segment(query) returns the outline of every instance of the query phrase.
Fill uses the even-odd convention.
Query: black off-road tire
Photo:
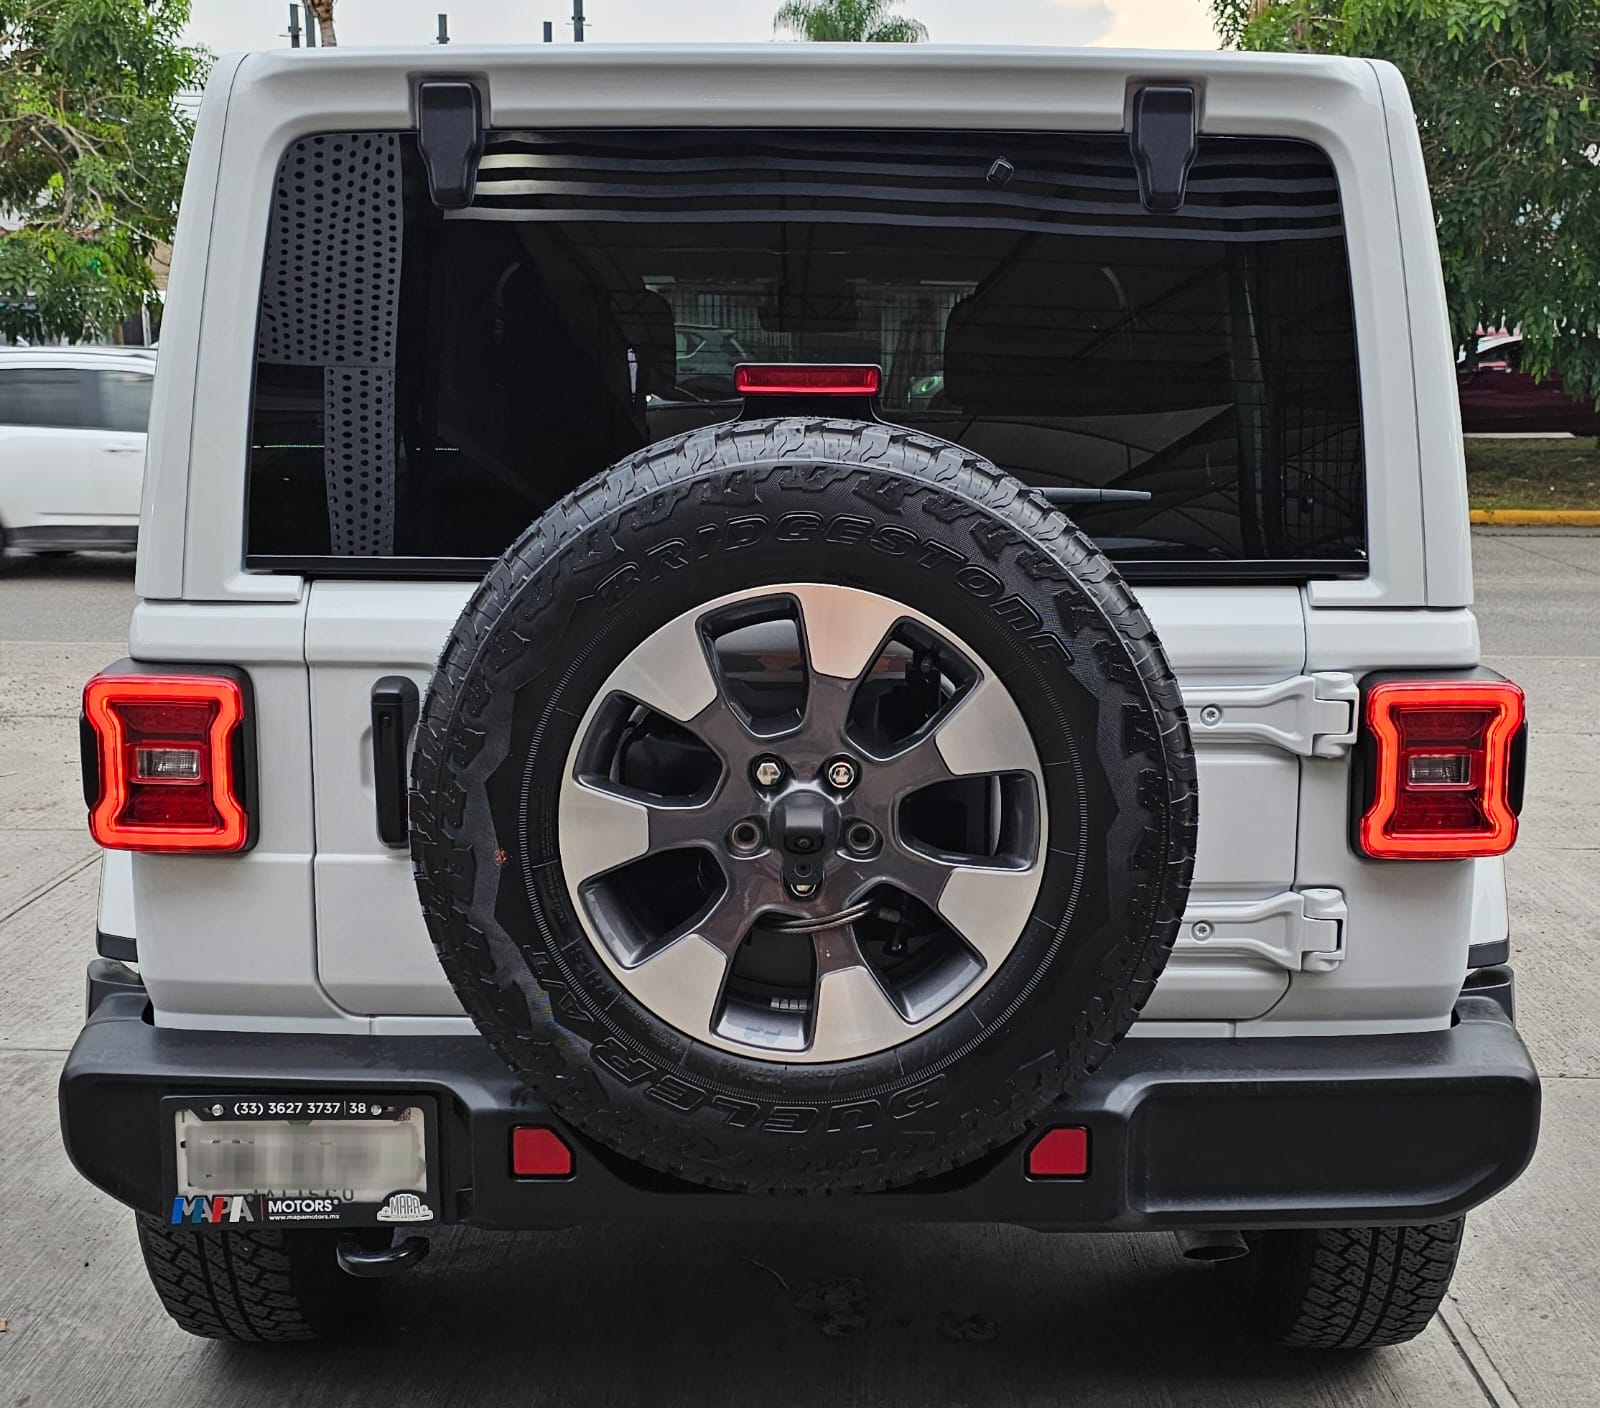
[[[1287,1346],[1329,1349],[1377,1348],[1405,1343],[1422,1332],[1438,1310],[1450,1286],[1463,1235],[1464,1217],[1431,1224],[1408,1226],[1275,1231],[1246,1235],[1250,1255],[1218,1268],[1234,1285],[1249,1323],[1268,1339]]]
[[[372,1311],[378,1289],[374,1281],[352,1278],[337,1267],[336,1255],[337,1232],[320,1230],[272,1230],[198,1231],[183,1225],[171,1226],[150,1215],[136,1214],[139,1243],[148,1275],[170,1317],[183,1329],[199,1337],[242,1342],[292,1342],[316,1339],[355,1325]]]
[[[432,938],[457,995],[496,1051],[557,1114],[623,1156],[700,1184],[744,1191],[803,1193],[884,1188],[935,1176],[1018,1139],[1069,1089],[1103,1062],[1150,995],[1178,929],[1192,868],[1196,828],[1195,767],[1179,688],[1153,629],[1109,560],[1056,509],[984,459],[949,443],[880,423],[787,418],[725,424],[659,442],[599,475],[543,515],[486,575],[446,643],[423,710],[413,757],[411,821],[417,884]],[[1051,831],[1033,916],[997,973],[956,1014],[896,1047],[854,1060],[811,1065],[749,1058],[686,1037],[637,1003],[596,954],[569,899],[559,862],[556,797],[580,720],[620,660],[666,622],[729,594],[767,585],[810,582],[850,586],[904,602],[970,644],[1017,702],[1039,753]]]

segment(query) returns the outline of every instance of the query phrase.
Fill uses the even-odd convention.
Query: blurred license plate
[[[173,1122],[171,1223],[234,1227],[273,1224],[368,1226],[434,1223],[438,1218],[438,1196],[430,1178],[434,1146],[429,1099],[318,1094],[314,1096],[251,1095],[165,1101]]]

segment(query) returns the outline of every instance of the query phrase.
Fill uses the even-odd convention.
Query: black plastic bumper
[[[145,1212],[165,1212],[173,1197],[163,1165],[173,1126],[160,1107],[164,1097],[268,1091],[294,1096],[351,1089],[437,1099],[444,1220],[495,1228],[536,1228],[622,1220],[996,1221],[1063,1230],[1143,1230],[1184,1227],[1229,1228],[1423,1222],[1460,1213],[1505,1187],[1525,1168],[1536,1142],[1540,1102],[1538,1076],[1509,1016],[1509,970],[1476,973],[1447,1031],[1377,1036],[1237,1039],[1132,1038],[1049,1122],[1089,1128],[1090,1173],[1079,1180],[1030,1180],[1023,1161],[1034,1135],[959,1172],[900,1191],[814,1198],[751,1196],[703,1190],[655,1173],[590,1144],[532,1100],[479,1039],[264,1035],[164,1029],[150,1025],[142,991],[105,992],[70,1054],[61,1078],[60,1105],[65,1145],[80,1173],[110,1195]],[[556,1128],[576,1152],[573,1176],[559,1181],[522,1180],[510,1174],[511,1130],[522,1124]]]

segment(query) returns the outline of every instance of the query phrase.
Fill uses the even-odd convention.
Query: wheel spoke
[[[711,1034],[729,961],[728,953],[700,933],[688,933],[665,945],[628,970],[628,985],[632,995],[662,1020],[691,1037],[703,1040]]]
[[[645,807],[648,819],[648,853],[653,854],[694,846],[713,847],[725,827],[722,808],[714,801],[689,806],[660,803],[647,803]]]
[[[586,781],[570,780],[562,791],[560,848],[562,860],[572,883],[579,883],[648,855],[695,846],[712,847],[725,824],[718,801],[688,805],[671,804],[619,793]]]
[[[840,587],[802,586],[794,588],[804,628],[806,653],[811,673],[849,682],[856,682],[873,662],[890,631],[906,614],[899,604],[873,594]]]
[[[938,912],[981,957],[987,967],[995,965],[1006,956],[1029,921],[1039,882],[1036,865],[1028,868],[1014,868],[959,866],[951,869],[936,906]]]
[[[763,742],[749,729],[744,720],[729,703],[725,695],[720,692],[699,713],[685,722],[685,727],[716,751],[732,769],[739,770],[763,747]]]
[[[634,649],[612,675],[608,687],[680,723],[687,724],[718,699],[719,690],[700,635],[698,623],[692,616],[683,616],[658,630]]]
[[[934,784],[950,780],[954,776],[937,744],[938,732],[934,730],[923,734],[901,751],[871,764],[864,774],[865,791],[881,804],[892,806],[895,801],[909,793]]]
[[[569,778],[564,782],[559,807],[560,826],[559,853],[569,884],[575,885],[648,854],[652,846],[650,810],[641,803]]]
[[[684,926],[684,933],[695,935],[730,958],[746,936],[760,911],[771,906],[763,903],[766,898],[777,899],[770,881],[764,891],[757,876],[741,866],[735,869],[734,878],[722,895],[707,909]]]
[[[818,936],[816,946],[818,979],[810,1049],[813,1059],[842,1060],[898,1044],[910,1035],[910,1027],[892,1003],[863,959],[852,928],[832,929]]]
[[[947,772],[959,776],[1013,772],[1038,772],[1037,754],[1025,722],[1009,692],[994,678],[986,676],[940,721],[930,736]]]
[[[891,885],[937,911],[947,885],[959,868],[956,862],[948,862],[895,844],[885,845],[876,868],[880,877]]]
[[[808,763],[820,762],[823,756],[842,747],[857,685],[879,654],[884,642],[904,613],[898,604],[881,597],[841,587],[802,586],[793,591],[800,609],[808,671],[807,701],[803,731],[805,743],[794,745]]]
[[[867,773],[876,798],[890,801],[922,788],[957,777],[1024,772],[1037,774],[1037,757],[1027,727],[1008,692],[994,680],[986,676],[929,730],[900,752],[875,762]]]

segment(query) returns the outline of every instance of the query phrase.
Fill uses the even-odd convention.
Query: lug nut
[[[873,851],[878,843],[878,834],[870,824],[863,822],[856,822],[847,827],[845,834],[845,842],[847,849],[856,854],[867,854]]]
[[[752,775],[756,783],[763,788],[775,787],[785,776],[785,768],[782,762],[776,758],[768,756],[757,760],[752,769]]]
[[[845,790],[853,786],[857,779],[857,769],[855,764],[847,758],[840,758],[829,764],[826,770],[827,779],[832,786],[839,790]]]
[[[752,820],[747,819],[734,823],[728,834],[728,844],[730,849],[737,853],[748,854],[759,848],[762,840],[762,833],[759,824]]]

